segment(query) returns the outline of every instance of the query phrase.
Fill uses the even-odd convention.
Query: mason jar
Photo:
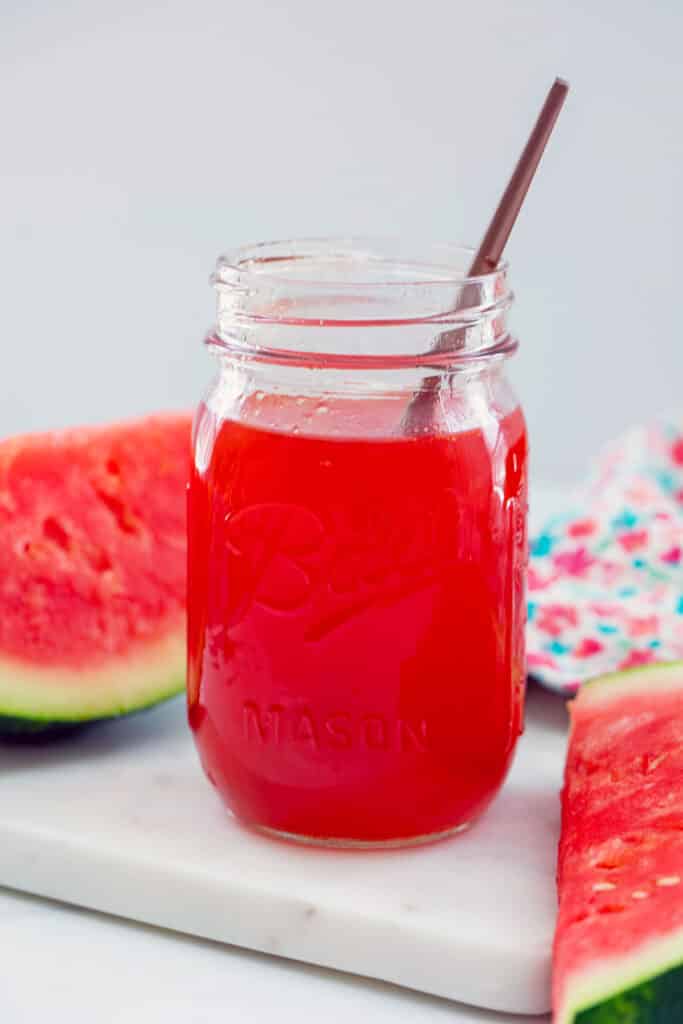
[[[194,466],[189,491],[189,719],[206,773],[235,817],[254,828],[289,839],[346,846],[401,845],[430,840],[461,830],[481,813],[503,783],[523,721],[527,477],[527,439],[522,411],[506,376],[506,362],[517,346],[506,321],[512,300],[506,267],[469,279],[470,249],[366,239],[315,239],[255,245],[220,257],[214,277],[218,321],[206,341],[217,371],[194,420]]]

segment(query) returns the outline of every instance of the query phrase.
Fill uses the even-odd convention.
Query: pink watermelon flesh
[[[185,680],[186,494],[190,448],[191,418],[174,413],[104,427],[76,429],[0,441],[0,715],[9,720],[43,723],[89,720],[143,707],[182,689]]]
[[[584,687],[571,706],[572,723],[563,794],[563,815],[558,867],[559,915],[555,939],[553,997],[556,1024],[650,1024],[683,1021],[683,663],[642,668],[596,680]]]

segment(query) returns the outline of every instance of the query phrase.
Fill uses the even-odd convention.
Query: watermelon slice
[[[554,951],[554,1019],[557,1024],[670,1024],[683,1020],[683,662],[636,669],[598,679],[584,686],[571,707],[571,730],[563,796],[562,834],[559,853],[558,882],[560,904]]]
[[[82,722],[125,713],[157,702],[183,689],[185,678],[186,495],[191,431],[189,415],[164,415],[109,426],[18,437],[0,443],[0,733],[33,732],[61,724]]]

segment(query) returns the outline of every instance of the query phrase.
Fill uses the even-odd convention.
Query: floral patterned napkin
[[[529,675],[559,694],[573,695],[584,680],[604,672],[683,657],[683,432],[679,426],[666,423],[644,428],[635,428],[607,448],[599,459],[589,483],[577,499],[575,508],[552,520],[531,540],[528,592],[527,662]]]

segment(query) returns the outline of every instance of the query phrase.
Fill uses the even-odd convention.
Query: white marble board
[[[0,747],[0,884],[169,929],[394,982],[418,990],[493,1009],[521,1013],[542,1013],[548,1009],[550,948],[555,910],[554,863],[558,824],[558,797],[565,743],[565,712],[561,701],[536,691],[530,694],[527,725],[510,778],[501,796],[481,821],[459,837],[419,849],[385,852],[342,852],[301,848],[261,837],[235,824],[201,773],[180,700],[127,721],[99,726],[67,741],[43,747]]]

